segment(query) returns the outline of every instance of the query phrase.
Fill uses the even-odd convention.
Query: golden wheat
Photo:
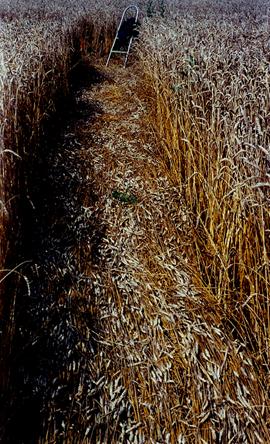
[[[155,108],[153,119],[161,149],[161,156],[166,164],[172,181],[179,186],[192,213],[194,236],[194,242],[188,252],[200,273],[202,286],[215,296],[224,313],[224,321],[230,323],[233,334],[248,345],[267,370],[269,361],[269,278],[269,224],[270,220],[269,205],[269,99],[268,26],[265,21],[267,6],[264,2],[259,10],[245,6],[235,15],[234,9],[230,10],[231,3],[224,3],[222,14],[213,6],[201,17],[202,7],[192,15],[188,9],[174,18],[149,22],[144,29],[141,57],[147,80],[151,84]]]
[[[121,442],[155,442],[234,442],[269,442],[269,348],[270,344],[269,265],[269,81],[268,4],[262,0],[255,4],[236,0],[221,2],[206,1],[160,2],[158,17],[152,14],[152,2],[148,2],[149,18],[143,25],[138,52],[145,79],[142,94],[149,95],[151,125],[154,130],[159,156],[145,175],[150,190],[139,205],[125,214],[124,223],[113,201],[107,199],[104,213],[111,224],[101,252],[109,264],[93,282],[100,327],[96,342],[101,351],[88,365],[97,378],[87,383],[93,392],[83,398],[80,385],[77,392],[78,404],[85,442],[96,429],[96,442],[102,442],[105,427],[107,443],[114,439],[121,411],[125,411],[131,424],[122,433]],[[59,2],[3,2],[0,9],[0,138],[0,315],[4,322],[1,358],[9,355],[15,326],[16,291],[6,292],[22,283],[30,292],[29,283],[16,256],[24,221],[18,203],[21,198],[31,200],[27,179],[27,168],[34,165],[39,153],[39,143],[45,132],[44,125],[57,110],[58,103],[70,93],[70,71],[88,53],[102,55],[108,51],[119,15],[114,3],[78,2],[64,0]],[[121,169],[133,167],[138,156],[136,147],[127,142],[128,155],[113,153],[113,141],[106,159],[116,156],[112,164]],[[52,400],[51,415],[44,423],[44,435],[40,442],[47,442],[57,435]],[[182,223],[183,212],[191,233],[187,241],[178,228]],[[2,369],[1,387],[8,385],[8,363]],[[65,442],[75,442],[72,418],[67,418],[71,425]],[[64,369],[72,378],[80,364],[74,361],[71,368]],[[152,173],[157,176],[158,190],[151,188]],[[118,88],[112,88],[110,102],[117,100]],[[146,155],[143,150],[140,166],[142,176]],[[140,175],[132,181],[141,189]],[[139,243],[133,237],[138,225],[142,230],[136,233]],[[85,335],[83,323],[76,328]]]

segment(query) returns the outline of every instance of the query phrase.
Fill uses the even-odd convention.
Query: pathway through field
[[[268,433],[265,420],[267,410],[255,371],[243,345],[234,342],[225,334],[217,303],[194,290],[186,273],[187,267],[185,253],[191,235],[187,215],[179,194],[167,178],[148,122],[148,107],[139,65],[133,65],[126,70],[112,64],[108,70],[99,65],[93,69],[95,84],[81,89],[77,97],[77,117],[69,125],[62,139],[61,148],[51,154],[51,195],[45,199],[43,226],[35,273],[36,279],[47,283],[36,286],[45,293],[41,304],[39,297],[30,307],[31,319],[38,319],[35,338],[30,345],[31,363],[30,385],[35,381],[42,398],[39,407],[42,418],[42,431],[38,443],[101,443],[225,443],[264,442]],[[52,227],[48,233],[46,226]]]

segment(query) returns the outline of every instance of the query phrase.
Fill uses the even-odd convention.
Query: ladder
[[[129,5],[124,11],[121,18],[111,49],[107,59],[106,65],[107,67],[111,58],[112,54],[121,54],[125,55],[124,66],[125,68],[126,66],[131,47],[134,36],[132,33],[128,37],[129,41],[126,49],[121,49],[121,45],[119,49],[117,49],[117,44],[121,44],[121,30],[123,29],[123,25],[125,24],[128,19],[128,14],[133,23],[132,24],[133,26],[137,24],[138,23],[138,19],[139,11],[138,7],[134,5]]]

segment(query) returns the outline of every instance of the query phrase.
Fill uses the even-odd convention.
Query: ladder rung
[[[118,53],[125,54],[128,52],[126,51],[114,50],[110,51],[113,53]]]

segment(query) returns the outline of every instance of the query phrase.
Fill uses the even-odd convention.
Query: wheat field
[[[193,218],[194,244],[188,251],[197,268],[201,285],[214,295],[223,310],[225,319],[232,325],[234,334],[259,353],[262,366],[269,367],[269,244],[269,119],[269,29],[267,4],[250,5],[233,2],[224,3],[219,9],[210,8],[208,3],[208,9],[202,9],[201,2],[193,14],[186,8],[184,17],[175,16],[172,20],[150,23],[146,26],[142,56],[147,78],[151,81],[156,108],[153,112],[153,125],[156,129],[161,145],[162,156],[166,164],[173,183],[178,184],[182,191]]]
[[[96,416],[93,408],[88,420],[82,413],[78,423],[84,432],[75,438],[72,426],[65,436],[57,431],[52,413],[44,422],[40,443],[165,443],[267,443],[270,439],[269,408],[270,309],[270,265],[269,261],[270,233],[270,96],[269,92],[270,70],[270,10],[268,1],[216,0],[149,0],[140,3],[140,33],[126,74],[109,68],[103,76],[114,76],[117,85],[134,94],[134,101],[144,113],[138,129],[147,136],[137,144],[150,143],[152,148],[145,151],[138,161],[149,189],[160,182],[160,190],[153,191],[153,199],[160,193],[156,206],[161,216],[147,217],[155,207],[147,203],[140,208],[145,233],[144,246],[138,245],[134,251],[126,244],[127,264],[134,257],[140,264],[127,270],[137,287],[129,295],[129,305],[142,305],[144,314],[126,315],[124,328],[107,324],[106,341],[117,344],[118,337],[127,344],[122,373],[110,347],[112,369],[109,365],[95,402],[103,413]],[[16,348],[25,297],[32,294],[32,274],[27,270],[32,259],[26,254],[29,214],[35,206],[32,200],[35,169],[44,158],[43,143],[56,130],[52,123],[72,103],[81,66],[98,63],[98,69],[104,66],[125,2],[81,0],[42,1],[2,0],[0,7],[0,360],[0,407],[4,413],[0,422],[0,437],[4,437],[17,402],[11,399],[13,366],[18,352]],[[169,389],[157,368],[157,380],[153,383],[146,363],[151,361],[149,350],[133,348],[133,335],[138,335],[140,322],[149,330],[154,356],[156,347],[162,349],[162,370],[172,385]],[[121,312],[121,326],[126,310],[117,280],[120,275],[110,275],[99,269],[98,279],[104,279],[98,290],[105,305],[107,296],[112,310]],[[135,412],[121,435],[106,409],[112,389],[128,395],[128,412]],[[121,106],[121,89],[110,89],[109,102],[101,87],[97,86],[96,95],[105,108],[111,102]],[[115,221],[122,218],[111,209],[106,215],[108,225],[118,232],[119,243],[127,235]],[[132,101],[127,103],[125,132],[133,126]],[[105,368],[106,346],[93,365]],[[188,290],[176,290],[179,275],[188,281]],[[107,432],[93,433],[101,417]],[[145,156],[153,157],[153,173],[147,171]],[[181,214],[181,233],[172,214]],[[166,241],[172,258],[166,269]],[[117,146],[119,135],[115,124],[115,135],[108,133]],[[127,158],[134,165],[137,161],[130,148]],[[155,310],[165,317],[157,327]],[[105,170],[121,160],[121,154],[115,160],[107,163]],[[100,178],[101,201],[107,193]],[[118,390],[113,379],[117,373],[121,385]],[[132,361],[137,352],[140,358],[137,368]],[[125,199],[126,195],[113,191],[116,198]],[[158,230],[153,234],[154,224],[163,233],[160,240]],[[105,236],[108,255],[113,255]],[[90,309],[98,314],[98,303]],[[170,319],[175,319],[173,329],[169,328]],[[157,174],[167,178],[158,183]],[[96,100],[90,91],[91,104]],[[139,138],[135,130],[130,137]],[[117,120],[117,113],[109,118]]]

